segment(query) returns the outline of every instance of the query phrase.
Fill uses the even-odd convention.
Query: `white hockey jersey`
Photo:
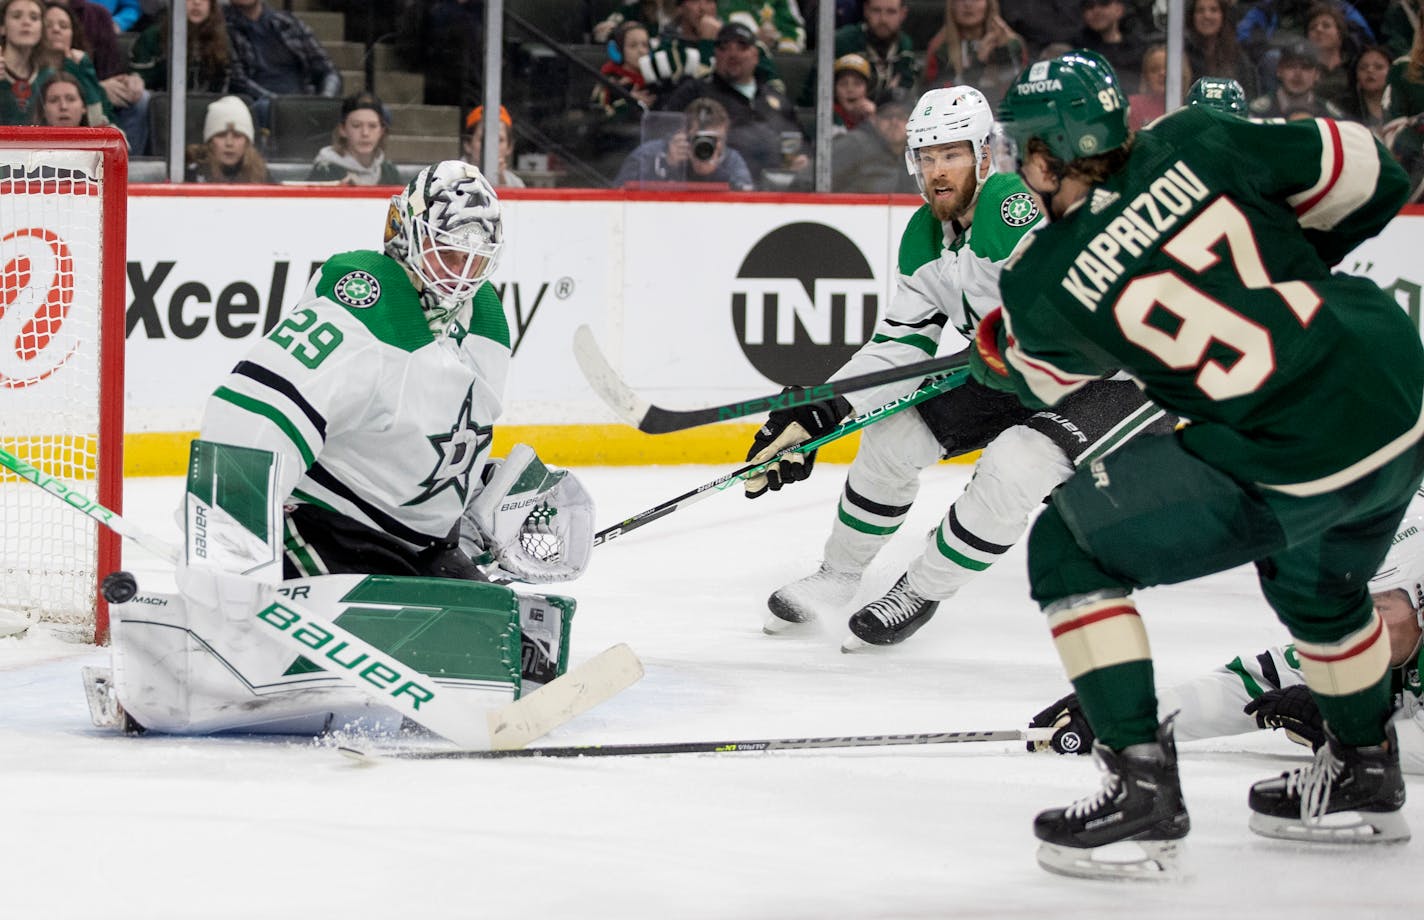
[[[970,228],[942,224],[925,204],[912,217],[901,238],[896,289],[871,338],[831,379],[840,379],[934,358],[943,348],[945,355],[960,352],[983,316],[1001,304],[998,281],[1004,263],[1024,235],[1042,223],[1042,215],[1019,175],[999,172],[988,177],[981,187]],[[846,395],[857,415],[914,391],[921,382],[913,379]],[[940,342],[946,326],[952,326],[963,338]]]
[[[1243,713],[1243,706],[1269,690],[1306,683],[1293,645],[1266,649],[1255,656],[1243,655],[1204,676],[1159,692],[1159,718],[1180,710],[1175,725],[1175,736],[1179,742],[1259,731],[1254,717]],[[1415,658],[1392,670],[1391,679],[1397,708],[1393,720],[1399,741],[1402,769],[1407,773],[1424,774],[1424,694],[1420,674],[1424,661],[1424,648]]]
[[[507,323],[497,294],[486,282],[441,336],[431,332],[417,292],[401,264],[379,252],[359,251],[332,256],[315,276],[293,311],[249,352],[207,400],[200,434],[205,440],[269,449],[285,458],[278,490],[288,503],[314,503],[386,533],[419,550],[448,537],[481,484],[478,474],[489,453],[493,423],[500,414],[511,352]]]

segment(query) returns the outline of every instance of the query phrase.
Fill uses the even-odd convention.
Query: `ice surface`
[[[1418,914],[1409,890],[1421,867],[1420,842],[1384,848],[1331,849],[1267,841],[1246,829],[1249,783],[1305,761],[1304,750],[1268,733],[1182,745],[1184,789],[1193,819],[1189,880],[1169,884],[1085,882],[1050,876],[1035,865],[1032,815],[1098,788],[1091,759],[1027,753],[1010,744],[549,761],[390,762],[360,768],[311,740],[124,738],[91,728],[79,680],[80,666],[106,662],[106,651],[77,648],[42,634],[0,645],[0,918],[262,918],[279,917],[852,918],[1403,917]],[[1020,550],[968,587],[907,645],[883,653],[840,654],[843,621],[803,639],[765,637],[759,629],[767,593],[815,568],[845,469],[826,465],[809,481],[749,503],[738,494],[717,495],[597,549],[589,575],[565,588],[578,599],[573,658],[577,662],[620,640],[637,649],[648,671],[642,683],[549,737],[552,744],[710,740],[1014,728],[1068,689],[1040,616],[1028,599]],[[1162,682],[1181,680],[1284,638],[1245,569],[1140,596]],[[603,524],[615,522],[723,473],[716,467],[584,469]],[[862,585],[861,601],[889,587],[967,477],[967,467],[944,466],[927,474],[918,507]],[[127,484],[126,515],[150,530],[173,534],[179,481],[140,478]],[[168,580],[160,562],[126,547],[126,565],[151,587]],[[1407,817],[1424,834],[1424,786],[1412,777]]]

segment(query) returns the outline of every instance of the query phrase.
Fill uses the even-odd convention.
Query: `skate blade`
[[[880,645],[867,642],[852,634],[841,643],[841,651],[845,653],[853,653],[862,654],[867,653],[876,654],[885,652],[895,648],[895,644],[885,645]]]
[[[771,636],[792,638],[810,635],[816,632],[816,625],[814,621],[798,622],[789,621],[772,614],[767,617],[763,624],[762,630],[764,634]]]
[[[1062,846],[1042,842],[1036,855],[1039,865],[1050,872],[1069,877],[1100,880],[1175,881],[1188,877],[1182,859],[1184,849],[1181,840],[1164,841],[1122,841],[1098,847],[1080,848]]]
[[[121,728],[123,723],[122,711],[113,692],[112,675],[109,668],[86,666],[81,669],[81,676],[92,723],[95,727],[116,730]]]
[[[1410,840],[1411,833],[1402,811],[1376,812],[1342,811],[1308,822],[1293,818],[1282,818],[1253,812],[1248,825],[1253,832],[1269,838],[1312,843],[1345,844],[1401,843]]]

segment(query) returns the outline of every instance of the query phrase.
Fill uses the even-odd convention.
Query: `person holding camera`
[[[784,93],[758,72],[759,52],[755,34],[743,22],[728,22],[718,31],[712,73],[705,78],[685,81],[665,99],[668,111],[685,111],[693,99],[706,98],[720,102],[730,117],[729,144],[745,158],[754,178],[760,181],[768,170],[774,173],[805,173],[809,164],[804,135],[796,118],[794,107]]]
[[[717,183],[733,190],[752,190],[754,185],[750,169],[741,154],[727,145],[730,116],[721,102],[708,98],[696,98],[684,109],[682,126],[668,137],[645,142],[631,152],[621,166],[613,184],[620,188],[630,183]]]

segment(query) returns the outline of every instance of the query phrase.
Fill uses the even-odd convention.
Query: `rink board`
[[[556,462],[571,464],[726,462],[742,459],[755,423],[729,423],[674,435],[646,436],[620,424],[590,391],[570,357],[573,329],[587,322],[612,362],[639,394],[658,404],[680,408],[724,403],[774,392],[784,384],[819,382],[862,344],[893,289],[896,246],[918,200],[904,196],[686,195],[584,191],[511,191],[504,194],[507,243],[493,283],[500,288],[515,352],[497,444],[526,440]],[[126,472],[130,475],[171,475],[180,469],[206,397],[253,343],[299,300],[315,268],[333,252],[379,247],[389,190],[269,189],[254,195],[242,189],[134,187],[129,208]],[[1424,272],[1415,256],[1424,237],[1424,207],[1408,210],[1339,267],[1376,279],[1418,320]],[[851,439],[822,453],[825,460],[849,460],[856,442]]]

